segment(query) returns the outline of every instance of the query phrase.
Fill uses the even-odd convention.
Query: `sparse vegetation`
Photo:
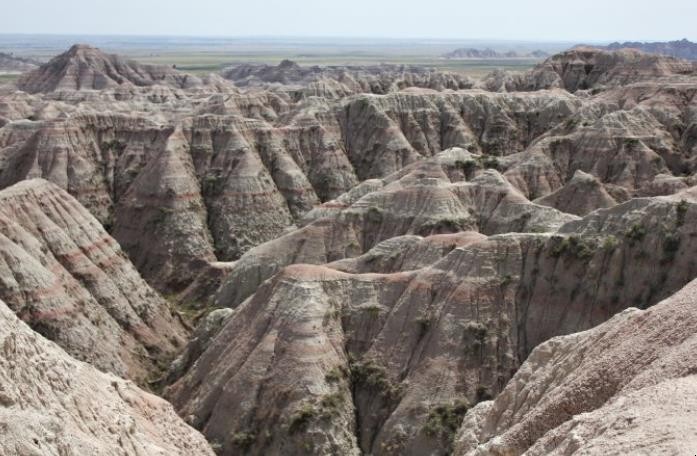
[[[321,398],[318,403],[306,402],[297,410],[290,417],[288,430],[291,435],[306,430],[311,421],[319,419],[328,419],[339,414],[341,410],[341,406],[345,403],[345,398],[343,392],[336,392],[325,395]]]
[[[324,396],[320,402],[323,417],[328,417],[337,415],[340,411],[340,407],[344,404],[345,400],[344,395],[340,392],[336,392]]]
[[[676,224],[678,227],[683,225],[685,221],[686,214],[689,206],[688,201],[682,200],[676,205]]]
[[[290,416],[289,433],[292,434],[305,430],[310,422],[311,421],[319,416],[320,412],[317,407],[310,403],[305,403],[296,411]]]
[[[376,318],[378,317],[381,311],[381,307],[380,307],[376,305],[369,305],[359,308],[363,311],[368,313],[371,317]]]
[[[329,383],[337,383],[348,377],[348,374],[345,369],[341,366],[336,366],[331,369],[325,374],[325,380]]]
[[[510,274],[506,274],[501,278],[501,282],[500,284],[501,288],[504,288],[511,284],[513,280],[513,278]]]
[[[491,169],[499,170],[500,168],[500,164],[499,160],[495,157],[491,156],[484,156],[482,159],[482,165],[484,168]]]
[[[415,321],[419,328],[419,340],[427,333],[431,326],[432,322],[430,316],[426,314],[423,314],[415,319]]]
[[[456,433],[462,422],[463,418],[469,407],[468,402],[464,399],[458,399],[452,403],[438,405],[429,411],[426,423],[423,428],[425,434],[432,437],[439,437],[445,440],[449,447],[452,443]]]
[[[680,246],[681,240],[677,233],[668,233],[665,237],[663,241],[663,246],[664,256],[663,260],[668,262],[674,260]]]
[[[477,402],[487,401],[488,400],[492,400],[494,396],[490,393],[489,389],[483,386],[479,386],[476,391]]]
[[[125,149],[126,145],[114,139],[115,140],[106,141],[101,144],[101,149],[104,151],[111,151],[119,153],[123,151]]]
[[[602,247],[605,251],[611,252],[615,250],[619,244],[619,240],[613,235],[609,235],[604,239]]]
[[[463,172],[467,176],[471,176],[478,166],[478,162],[472,159],[468,159],[464,161],[460,160],[455,161],[455,167]]]
[[[625,237],[629,239],[631,245],[644,239],[646,233],[646,229],[643,225],[636,223],[631,226],[625,233]]]
[[[464,336],[466,347],[473,352],[474,355],[481,354],[481,349],[485,344],[488,334],[488,328],[484,324],[477,322],[470,322],[465,327]]]
[[[350,363],[350,369],[351,379],[353,384],[363,386],[371,389],[388,398],[397,398],[401,396],[402,392],[401,386],[390,381],[384,368],[380,366],[373,360],[369,360],[364,362],[359,362],[355,361]]]
[[[557,238],[556,245],[552,246],[551,255],[555,257],[558,257],[564,254],[568,254],[580,260],[585,260],[592,257],[596,249],[596,245],[590,241],[584,239],[579,236],[570,236],[560,240]]]
[[[629,150],[633,150],[634,148],[640,144],[640,140],[636,138],[629,137],[624,139],[624,144],[625,148]]]
[[[232,444],[239,448],[243,450],[247,450],[255,443],[256,437],[254,433],[250,432],[240,432],[233,434],[231,440]]]

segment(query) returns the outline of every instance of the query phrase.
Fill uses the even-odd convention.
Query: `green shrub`
[[[559,241],[551,250],[551,256],[558,257],[566,253],[577,258],[578,259],[583,260],[591,258],[595,252],[596,246],[589,241],[585,240],[578,236],[570,236]]]
[[[380,313],[381,309],[382,308],[376,305],[367,305],[369,306],[364,306],[360,308],[361,310],[366,312],[370,314],[373,317],[378,317]]]
[[[627,237],[632,245],[636,242],[643,240],[646,234],[646,228],[642,225],[637,223],[631,226],[625,233],[625,237]]]
[[[685,217],[689,206],[687,201],[683,200],[682,200],[677,204],[676,209],[676,222],[677,226],[681,226],[683,225],[685,221]]]
[[[371,389],[388,398],[397,398],[401,396],[402,390],[400,385],[394,384],[390,381],[384,368],[380,366],[373,360],[369,360],[364,362],[360,362],[354,361],[350,363],[350,369],[351,379],[354,384],[363,386]]]
[[[314,405],[306,402],[302,407],[293,413],[290,418],[289,431],[290,434],[294,434],[301,431],[304,431],[312,420],[319,416],[320,413]]]
[[[430,316],[423,314],[416,318],[415,321],[419,328],[419,339],[423,337],[427,333],[431,326],[432,322]]]
[[[339,366],[335,366],[325,374],[325,380],[329,383],[337,383],[344,379],[348,377],[347,373],[343,367]]]
[[[607,251],[614,251],[617,246],[618,246],[619,242],[617,238],[613,235],[609,235],[604,239],[602,248]]]
[[[240,448],[241,449],[245,450],[249,448],[253,445],[256,440],[255,434],[250,432],[239,432],[232,435],[231,440],[232,444]]]
[[[624,147],[630,150],[633,149],[640,144],[640,140],[636,138],[625,138],[624,141]]]
[[[435,406],[429,413],[423,429],[426,435],[433,437],[439,437],[443,438],[451,445],[456,433],[460,426],[469,406],[468,402],[463,399],[459,399],[449,404],[443,404]]]
[[[460,160],[455,161],[455,167],[460,170],[466,175],[470,175],[476,169],[478,165],[476,161],[472,159],[468,159],[464,161]]]
[[[336,416],[339,412],[341,407],[344,403],[345,399],[343,394],[339,392],[335,392],[324,396],[320,401],[320,405],[322,409],[322,415],[325,417]]]
[[[500,168],[500,164],[499,160],[495,157],[491,156],[485,156],[482,160],[482,164],[484,168],[491,169],[499,170]]]
[[[483,386],[479,386],[476,391],[476,393],[477,401],[480,402],[484,401],[491,400],[494,398],[493,397],[488,388],[487,388]]]
[[[679,249],[681,240],[677,233],[670,233],[666,235],[663,241],[664,260],[668,261],[672,261],[675,257]]]

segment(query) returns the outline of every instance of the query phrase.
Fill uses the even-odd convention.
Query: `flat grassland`
[[[353,54],[341,53],[332,54],[284,53],[273,54],[269,53],[253,54],[249,53],[241,54],[210,52],[202,52],[190,53],[179,51],[166,51],[151,55],[132,55],[135,59],[144,63],[150,63],[170,65],[176,65],[177,69],[197,74],[204,74],[219,71],[224,68],[235,64],[250,63],[276,65],[284,59],[289,59],[303,66],[367,65],[388,64],[397,64],[423,66],[442,70],[460,72],[476,77],[486,74],[497,68],[509,70],[526,70],[540,61],[522,58],[518,59],[472,59],[450,60],[431,55],[374,54],[360,53]]]
[[[283,59],[290,59],[301,65],[375,65],[380,63],[414,65],[459,72],[477,77],[498,68],[510,70],[525,70],[540,61],[527,58],[446,60],[442,55],[455,49],[463,47],[501,51],[513,50],[522,55],[534,50],[542,50],[550,54],[571,47],[569,43],[502,41],[364,38],[241,37],[155,37],[121,36],[0,35],[0,52],[14,52],[19,55],[46,61],[77,43],[85,43],[98,47],[107,52],[118,53],[145,63],[174,65],[180,70],[200,74],[215,72],[232,65],[243,63],[260,63],[276,65]],[[17,76],[0,74],[0,83],[13,80]]]

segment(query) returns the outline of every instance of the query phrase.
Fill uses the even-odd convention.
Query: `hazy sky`
[[[687,38],[697,41],[697,0],[586,0],[579,2],[551,0],[247,0],[1,0],[0,33],[115,34],[229,36],[316,36],[417,38],[492,39],[574,41],[629,39],[656,40]]]

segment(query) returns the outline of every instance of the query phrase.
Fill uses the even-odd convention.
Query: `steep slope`
[[[76,44],[67,51],[38,68],[22,76],[17,82],[17,88],[30,93],[45,92],[51,92],[59,90],[100,90],[123,85],[148,86],[156,84],[167,85],[178,88],[192,87],[202,83],[199,79],[164,66],[150,65],[143,65],[131,60],[127,60],[117,55],[104,53],[98,49],[82,44]]]
[[[606,323],[585,332],[553,339],[540,345],[534,351],[495,401],[482,403],[468,413],[460,429],[455,455],[538,455],[658,453],[671,454],[690,453],[697,443],[693,425],[697,415],[694,398],[697,387],[695,353],[697,342],[694,331],[697,313],[697,282],[693,281],[673,296],[646,311],[631,309],[619,314]]]
[[[587,47],[578,47],[550,57],[528,72],[520,73],[508,73],[494,72],[483,81],[484,86],[494,90],[521,91],[531,91],[554,88],[562,88],[570,92],[582,90],[621,86],[639,81],[679,75],[694,75],[697,67],[691,62],[671,57],[645,53],[634,49],[622,49],[610,51]]]
[[[381,244],[353,262],[343,260],[325,266],[301,264],[308,256],[297,255],[292,263],[259,285],[251,296],[239,304],[240,294],[219,295],[218,305],[237,306],[218,330],[212,330],[194,351],[202,355],[166,392],[181,414],[193,416],[192,423],[228,455],[241,451],[240,441],[230,437],[239,433],[249,436],[243,447],[253,454],[301,454],[311,448],[315,453],[446,454],[468,405],[487,400],[499,393],[534,347],[552,337],[596,326],[632,304],[646,308],[683,286],[697,273],[692,257],[697,250],[693,222],[697,216],[696,188],[672,197],[637,199],[563,225],[556,233],[505,234],[470,240],[453,250],[441,251],[442,258],[421,269],[384,274],[339,272],[335,269],[391,272],[390,262],[381,260]],[[262,263],[267,268],[286,255],[278,249],[268,251]],[[395,260],[418,266],[419,249]],[[246,276],[253,279],[269,271],[260,268]],[[406,239],[394,238],[390,241],[401,245]],[[233,403],[238,405],[235,415],[229,412]],[[265,437],[261,429],[275,430]],[[435,259],[438,250],[429,250]]]
[[[0,453],[7,456],[84,454],[104,456],[118,455],[187,456],[210,456],[214,454],[202,436],[183,422],[166,401],[141,390],[128,381],[100,372],[90,365],[74,360],[59,347],[33,331],[15,316],[5,304],[0,301],[0,345],[2,352],[0,359],[0,426],[2,433],[0,440]]]
[[[627,48],[636,49],[644,52],[669,56],[690,60],[697,60],[697,44],[686,39],[663,42],[613,42],[606,46],[595,46],[603,49],[612,50],[617,50]]]
[[[382,96],[365,94],[334,101],[313,97],[296,101],[283,92],[240,93],[228,87],[202,87],[185,91],[159,87],[119,87],[100,91],[62,92],[39,96],[7,96],[7,117],[13,119],[0,129],[0,186],[7,186],[27,178],[44,177],[71,193],[103,223],[125,249],[148,282],[167,294],[181,291],[212,262],[236,260],[253,247],[280,236],[319,203],[338,197],[366,178],[386,176],[452,146],[468,146],[470,150],[493,154],[519,152],[582,106],[572,95],[559,93],[496,94],[479,91],[463,91],[456,93],[420,93],[400,92]]]
[[[565,212],[581,216],[585,215],[596,209],[611,207],[617,204],[617,201],[612,197],[598,180],[592,176],[578,169],[571,180],[566,185],[555,192],[534,201],[535,203],[556,208]]]
[[[183,345],[187,332],[164,300],[143,281],[116,242],[103,229],[97,220],[72,197],[49,182],[37,179],[24,181],[0,192],[0,240],[2,255],[0,262],[0,297],[21,319],[38,332],[57,343],[75,358],[86,361],[101,369],[142,383],[158,373]]]
[[[355,190],[366,188],[365,194],[354,194],[355,199],[346,201],[331,201],[308,213],[302,227],[249,251],[232,266],[214,299],[217,305],[235,306],[251,295],[262,282],[287,265],[295,263],[321,264],[363,254],[382,241],[398,236],[413,234],[424,236],[472,230],[487,234],[504,233],[510,231],[550,231],[575,218],[550,208],[530,203],[495,171],[482,169],[481,157],[473,155],[462,149],[453,148],[439,154],[434,158],[414,164],[380,181],[369,180]]]
[[[413,87],[435,90],[455,90],[472,88],[475,82],[468,77],[454,72],[444,72],[418,66],[392,65],[384,64],[372,66],[318,66],[304,67],[285,59],[277,66],[246,64],[234,66],[223,71],[223,76],[241,87],[282,87],[282,90],[290,90],[299,95],[306,96],[321,96],[331,99],[362,93],[385,94]]]

